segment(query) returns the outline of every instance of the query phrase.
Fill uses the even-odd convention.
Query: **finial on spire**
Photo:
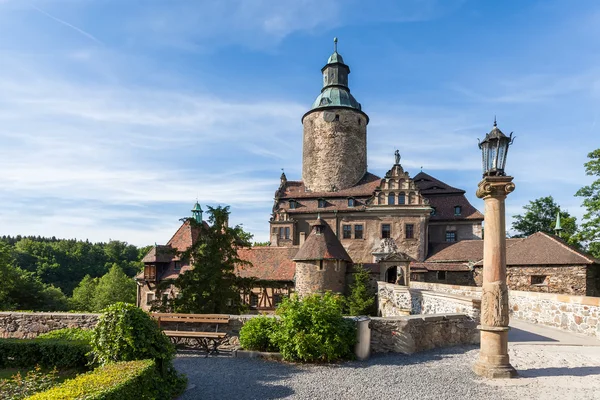
[[[338,41],[337,37],[334,37],[334,52],[337,52],[337,43]]]
[[[423,172],[423,166],[421,166],[420,169],[421,172]]]
[[[496,127],[497,127],[496,114],[494,117],[494,122],[493,126]]]

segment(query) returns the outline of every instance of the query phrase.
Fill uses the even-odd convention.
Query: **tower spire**
[[[334,53],[337,53],[337,45],[338,41],[337,37],[334,37]]]
[[[555,232],[556,236],[560,237],[561,235],[561,231],[564,229],[561,227],[560,210],[558,210],[557,213],[555,227]]]

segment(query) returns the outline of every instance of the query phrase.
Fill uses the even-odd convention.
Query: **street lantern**
[[[492,130],[486,135],[484,140],[479,143],[479,147],[482,151],[482,158],[483,176],[506,176],[504,170],[506,162],[506,158],[509,146],[513,143],[514,139],[511,132],[508,138],[497,126],[496,119],[494,119],[494,125]]]

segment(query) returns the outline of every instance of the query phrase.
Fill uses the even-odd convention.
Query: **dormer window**
[[[179,261],[175,261],[174,264],[174,270],[179,271],[181,268],[181,262]]]
[[[289,208],[291,209],[295,209],[297,208],[297,204],[296,200],[290,200],[289,203]]]
[[[430,212],[431,216],[435,216],[437,212],[436,208],[434,207],[432,207],[431,214]]]
[[[324,208],[326,207],[326,203],[325,199],[318,199],[318,208]]]
[[[454,209],[454,215],[456,216],[460,216],[462,211],[462,207],[460,206],[455,206]]]
[[[353,198],[348,198],[348,207],[355,207],[355,199]]]
[[[323,227],[322,225],[318,225],[316,226],[315,227],[315,233],[319,235],[323,233]]]

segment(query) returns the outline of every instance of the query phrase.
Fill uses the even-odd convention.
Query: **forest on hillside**
[[[135,283],[132,277],[143,268],[141,260],[148,250],[149,246],[139,248],[125,242],[113,240],[106,243],[92,243],[88,241],[27,236],[1,236],[0,242],[0,310],[87,311],[95,311],[115,301],[135,302]]]

